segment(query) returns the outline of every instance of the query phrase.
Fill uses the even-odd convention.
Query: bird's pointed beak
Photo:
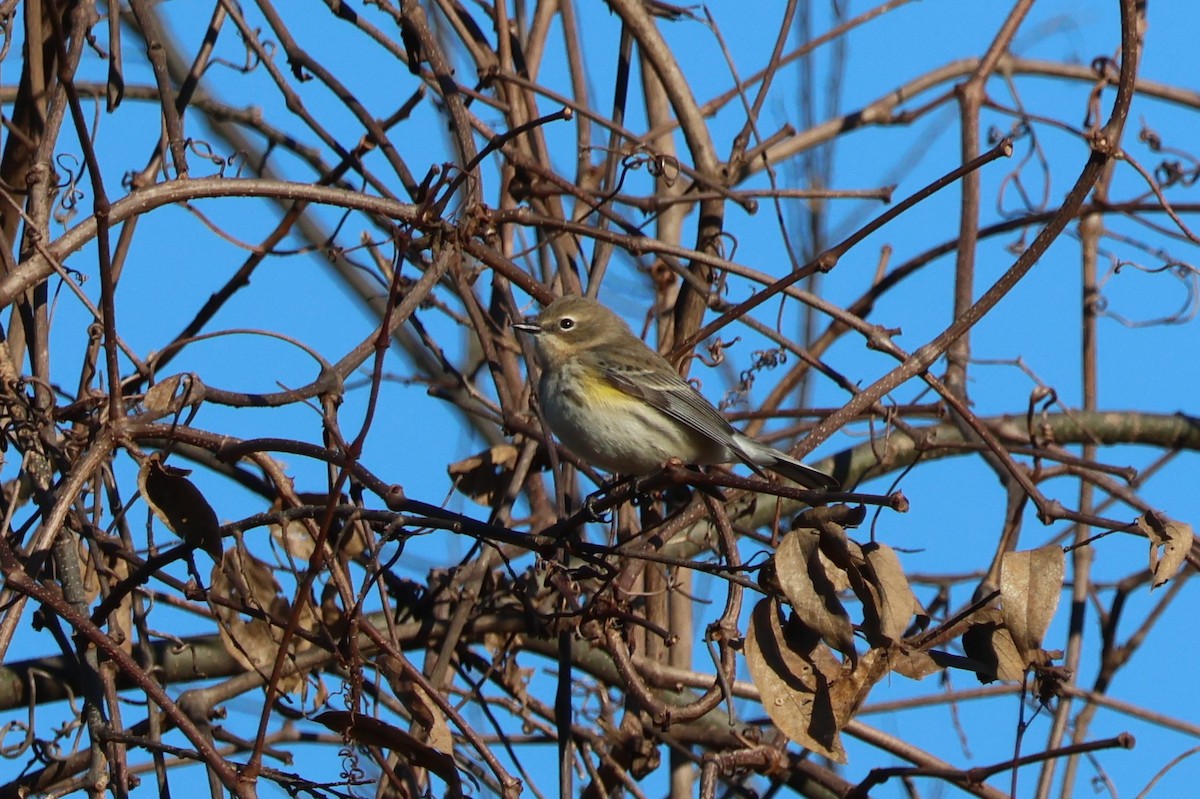
[[[520,321],[512,323],[512,329],[534,334],[540,333],[541,329],[537,323],[535,317],[525,317]]]

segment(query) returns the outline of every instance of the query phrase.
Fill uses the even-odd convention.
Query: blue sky
[[[144,218],[117,297],[121,334],[141,354],[161,347],[241,262],[244,252],[183,210],[167,209]],[[910,575],[984,568],[1000,529],[1005,495],[982,460],[964,457],[922,464],[900,486],[913,505],[907,514],[885,514],[877,533],[898,550]],[[905,6],[850,35],[841,111],[853,111],[932,68],[980,53],[1003,21],[1008,4],[929,0]],[[1029,276],[971,333],[975,358],[1022,362],[1071,407],[1080,402],[1078,249],[1068,235],[1054,245]],[[318,255],[268,259],[247,288],[222,310],[209,329],[258,327],[297,337],[333,361],[369,334],[374,322],[332,277]],[[424,385],[387,380],[362,462],[416,497],[482,518],[486,512],[453,492],[443,466],[483,447],[445,404],[427,395]],[[1195,324],[1130,328],[1106,318],[1100,325],[1101,408],[1192,413],[1200,376],[1195,358],[1182,357],[1195,338]],[[897,181],[898,200],[960,163],[956,116],[936,111],[906,127],[857,130],[837,141],[833,187],[860,189]],[[1017,700],[1008,697],[864,719],[966,767],[1004,760],[1013,753]],[[1113,696],[1160,713],[1195,720],[1200,710],[1176,671],[1197,656],[1188,606],[1195,590],[1187,585],[1136,655],[1141,665],[1118,678]],[[212,386],[258,392],[306,382],[317,373],[313,360],[278,340],[241,336],[195,344],[172,364],[171,371],[196,371]],[[862,242],[822,281],[824,295],[841,305],[851,302],[869,286],[882,246],[891,246],[894,265],[958,234],[958,188],[951,187]],[[380,118],[394,110],[415,86],[404,68],[371,46],[346,46],[350,34],[316,2],[293,31]],[[1020,56],[1086,64],[1099,55],[1116,53],[1116,3],[1055,1],[1036,4],[1015,45]],[[911,352],[949,325],[953,258],[944,256],[880,301],[870,321],[903,330],[896,342]],[[1122,796],[1135,794],[1171,759],[1197,741],[1102,710],[1089,738],[1133,730],[1139,742],[1135,753],[1102,752],[1103,769]],[[1142,77],[1193,86],[1200,57],[1191,42],[1195,11],[1178,4],[1152,4]],[[716,3],[709,7],[741,76],[760,69],[768,55],[782,4]],[[141,166],[158,136],[157,106],[126,101],[118,123],[101,120],[97,144],[111,155],[105,180],[115,197],[124,171]],[[729,87],[731,77],[711,30],[696,20],[662,26],[701,102]],[[320,416],[310,408],[229,411],[206,406],[195,424],[246,437],[282,435],[318,442]],[[1187,287],[1170,276],[1125,269],[1103,289],[1111,309],[1136,320],[1174,313]],[[769,201],[753,216],[731,208],[725,225],[737,244],[735,261],[778,276],[788,269],[782,236]],[[580,4],[594,105],[607,110],[619,27],[601,4]],[[974,365],[971,395],[979,415],[1023,412],[1034,382],[1013,365]],[[1173,146],[1186,149],[1194,143],[1195,111],[1138,99],[1124,138],[1130,154],[1151,166],[1156,160],[1136,138],[1143,120]],[[1089,86],[1024,77],[1016,82],[1026,109],[1081,125]],[[416,176],[448,157],[439,121],[426,105],[395,131]],[[1172,516],[1192,520],[1195,456],[1183,455],[1146,486],[1143,496]],[[1088,155],[1076,137],[1039,127],[1038,142],[1052,166],[1047,204],[1057,205]],[[240,201],[198,206],[231,237],[257,243],[277,215],[265,202]],[[281,125],[288,115],[260,71],[231,80],[225,67],[214,67],[208,77],[231,105],[255,104]],[[73,385],[83,345],[78,305],[64,293],[56,308],[55,361],[64,386]],[[633,321],[641,319],[647,304],[645,280],[619,255],[600,297]],[[470,543],[448,535],[411,540],[400,567],[415,579],[464,555]],[[1133,537],[1111,536],[1096,545],[1095,579],[1120,579],[1146,560],[1146,543]],[[825,359],[864,387],[895,365],[848,336]],[[314,81],[296,87],[302,99],[342,140],[357,141],[362,130]],[[261,511],[261,501],[214,476],[195,474],[224,521]],[[981,242],[976,290],[982,291],[1012,263],[1016,233]],[[766,106],[759,129],[769,132],[798,117],[794,73],[786,71]],[[1013,157],[983,170],[984,222],[998,220],[994,199],[1030,143],[1022,138]],[[881,203],[831,201],[831,228],[835,233],[883,211]],[[876,688],[871,701],[937,693],[937,676],[918,684],[894,676]],[[547,128],[554,161],[568,175],[574,158],[574,128],[567,122]],[[712,120],[717,153],[725,154],[744,117],[736,102]],[[1116,218],[1113,230],[1145,237],[1183,262],[1195,261],[1194,246],[1155,236]],[[185,42],[210,10],[176,2],[166,8]],[[1180,796],[1200,772],[1186,761],[1158,784],[1153,796]],[[422,317],[453,355],[466,346],[465,333],[436,314]],[[326,479],[319,464],[285,458],[301,489],[318,489]],[[850,743],[849,779],[860,779],[871,765],[887,765],[876,751]],[[569,89],[559,50],[548,51],[542,77],[560,92]],[[340,412],[345,430],[356,432],[366,395],[351,389]],[[1062,527],[1043,528],[1029,513],[1021,546],[1036,547],[1060,534]],[[826,456],[864,440],[869,428],[857,424],[822,445]],[[1145,184],[1123,165],[1113,181],[1113,198],[1136,195]],[[818,406],[838,406],[847,397],[831,383],[817,381],[812,398]],[[1155,453],[1130,446],[1107,456],[1113,463],[1145,466]],[[710,399],[719,399],[726,385],[721,373],[696,370]],[[1130,599],[1130,616],[1137,619],[1158,597],[1142,586]],[[20,641],[22,655],[54,650],[48,637],[30,635]],[[741,330],[742,340],[730,353],[744,363],[762,341]],[[1065,640],[1065,602],[1048,637],[1047,648],[1059,648]],[[1146,260],[1135,248],[1116,240],[1105,242],[1114,257]],[[1074,505],[1074,482],[1048,483],[1046,491]],[[308,179],[293,159],[279,154],[272,163],[295,179]],[[95,253],[85,249],[68,265],[94,275]],[[127,82],[149,82],[149,73],[130,53]],[[1020,174],[1038,196],[1043,176],[1034,162]],[[232,29],[220,43],[223,57],[241,62]],[[991,110],[983,122],[1007,133],[1012,117]],[[1014,100],[998,77],[988,91],[1003,106]],[[1044,716],[1025,737],[1029,752],[1044,738]],[[921,387],[909,383],[891,397],[898,402],[914,401]],[[401,378],[412,370],[392,353],[385,368]],[[1095,772],[1085,763],[1076,790],[1085,796]],[[343,240],[364,232],[379,235],[354,217]],[[89,53],[84,68],[95,78],[103,75],[101,61]],[[1023,773],[1019,795],[1032,795],[1033,770]],[[253,695],[230,706],[257,716]],[[495,191],[495,171],[484,171],[483,196]],[[748,284],[731,281],[730,299],[747,296]],[[797,329],[799,314],[789,305],[783,329]],[[873,493],[887,489],[891,477],[861,487]],[[1090,684],[1095,659],[1085,660],[1082,684]],[[332,227],[340,215],[327,208],[318,217]],[[955,672],[954,687],[968,687],[974,678]],[[499,113],[479,112],[486,122],[502,128]],[[912,152],[921,155],[897,174],[894,168]],[[874,795],[901,796],[891,782]],[[645,188],[645,173],[631,176],[630,186]],[[193,175],[212,171],[193,156]],[[968,752],[958,743],[956,723],[965,731]],[[974,586],[957,586],[961,604]],[[644,128],[635,111],[626,126]],[[1095,645],[1094,615],[1086,634]],[[786,167],[779,180],[795,185]],[[382,172],[380,155],[367,161]],[[84,286],[95,297],[98,280]]]

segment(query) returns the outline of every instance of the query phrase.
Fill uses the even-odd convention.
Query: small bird
[[[839,490],[840,484],[836,479],[734,429],[720,412],[676,372],[669,362],[639,339],[619,316],[595,300],[576,296],[559,297],[534,318],[512,325],[516,329],[533,334],[542,369],[538,393],[548,426],[568,449],[597,467],[622,475],[647,475],[673,457],[690,464],[705,465],[742,461],[761,476],[763,466],[809,489]]]

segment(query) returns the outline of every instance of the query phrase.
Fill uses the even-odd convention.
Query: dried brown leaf
[[[942,666],[928,652],[912,649],[902,643],[894,645],[887,650],[888,664],[893,671],[911,679],[918,680],[942,670]]]
[[[1065,565],[1065,558],[1061,547],[1053,544],[1036,549],[1004,553],[1001,559],[1000,578],[1001,619],[1027,666],[1031,662],[1032,657],[1041,646],[1042,640],[1053,618],[1061,595]]]
[[[290,519],[285,525],[277,524],[268,525],[271,535],[292,558],[310,560],[315,549],[315,540],[307,519]],[[340,557],[353,558],[365,550],[367,530],[364,525],[353,522],[346,523],[341,519],[334,519],[332,528],[327,538],[328,543]],[[315,492],[299,492],[295,497],[303,504],[327,509],[331,504],[343,504],[349,500],[344,494],[331,501],[330,494]],[[285,508],[283,499],[277,497],[271,507],[271,513],[278,513]],[[317,514],[317,526],[324,521],[323,514]]]
[[[269,530],[272,537],[283,549],[291,557],[303,560],[309,560],[315,550],[315,543],[313,537],[304,521],[299,519],[292,519],[283,524],[269,524]]]
[[[239,545],[226,551],[212,570],[210,593],[215,596],[266,614],[286,618],[289,614],[289,606],[269,566],[251,555]],[[238,610],[220,603],[212,603],[221,639],[227,652],[244,668],[256,671],[267,680],[273,669],[283,632],[281,628],[259,618],[244,618]],[[306,603],[299,614],[297,626],[305,630],[315,629],[319,621],[311,603]],[[283,677],[279,684],[280,691],[290,693],[302,689],[306,684],[302,674],[293,673]],[[309,642],[293,634],[289,648],[293,654],[312,647]]]
[[[511,473],[516,463],[519,451],[515,445],[505,443],[497,445],[449,466],[448,471],[456,489],[477,503],[489,507],[493,506],[497,496],[508,488]]]
[[[852,583],[858,567],[856,559],[860,552],[859,546],[848,538],[843,527],[832,522],[824,521],[814,530],[819,534],[819,545],[822,552],[836,567],[847,572]],[[797,530],[811,529],[800,526]]]
[[[202,493],[187,477],[191,471],[163,464],[161,453],[154,453],[141,462],[138,478],[139,491],[155,515],[190,547],[202,549],[217,561],[221,558],[222,542],[217,515]]]
[[[107,620],[108,636],[119,644],[117,645],[128,654],[133,654],[133,592],[127,592],[115,608],[109,614]],[[130,563],[124,558],[113,556],[108,559],[108,564],[114,585],[119,584],[128,579],[131,573]]]
[[[1150,567],[1153,577],[1152,587],[1158,587],[1164,584],[1177,574],[1185,561],[1193,540],[1193,531],[1190,525],[1175,521],[1156,511],[1148,511],[1136,520],[1137,526],[1150,540]]]
[[[76,541],[81,567],[82,586],[89,605],[93,603],[101,596],[102,582],[110,591],[128,579],[131,573],[130,562],[116,553],[100,550],[92,551],[87,539],[79,537]],[[108,636],[113,640],[128,654],[132,654],[133,646],[132,591],[126,591],[117,606],[107,613]]]
[[[851,584],[849,576],[846,571],[834,564],[823,551],[818,551],[818,557],[824,572],[828,577],[835,591],[840,594],[851,589]]]
[[[177,390],[182,379],[183,374],[176,374],[156,383],[147,390],[142,403],[146,409],[158,413],[165,413],[169,411]]]
[[[863,618],[863,625],[866,630],[877,630],[881,628],[881,598],[877,589],[866,578],[864,574],[867,564],[862,547],[856,542],[848,538],[843,527],[832,522],[822,521],[818,526],[820,555],[834,584],[840,591],[842,586],[847,586],[861,603]],[[879,639],[875,635],[875,640],[867,639],[874,645]]]
[[[799,621],[818,634],[825,643],[852,658],[857,657],[855,646],[853,625],[847,612],[840,601],[833,583],[826,572],[825,562],[818,556],[820,541],[817,531],[807,528],[800,528],[788,532],[778,546],[774,561],[777,578]]]
[[[142,403],[146,410],[158,415],[163,415],[176,412],[187,406],[195,404],[203,400],[205,392],[205,386],[196,375],[188,373],[173,374],[157,382],[147,390]],[[181,384],[184,390],[179,392]]]
[[[889,663],[885,653],[879,649],[870,649],[856,661],[853,668],[848,670],[844,669],[837,679],[830,686],[830,696],[835,720],[838,730],[842,729],[861,705],[871,689],[889,669]]]
[[[997,679],[1004,681],[1023,681],[1027,660],[1019,651],[1010,633],[1002,624],[1000,611],[993,609],[988,609],[977,614],[978,621],[969,626],[961,638],[964,652],[975,664],[975,670],[980,683],[989,683]]]
[[[865,579],[877,592],[878,632],[885,643],[900,641],[911,622],[913,615],[921,606],[910,586],[895,551],[885,544],[873,543],[861,547],[867,568],[863,570]],[[876,639],[871,633],[876,631],[868,630],[868,639],[874,643]]]
[[[368,537],[371,533],[369,527],[359,519],[345,524],[336,538],[335,546],[340,556],[351,559],[356,557],[366,550],[369,542]]]
[[[95,561],[91,556],[88,539],[81,537],[76,539],[76,547],[82,570],[82,586],[86,600],[89,605],[93,603],[99,598],[101,591],[101,580],[99,570]]]
[[[335,584],[331,581],[326,583],[322,590],[318,609],[321,622],[334,638],[340,640],[351,620],[350,615],[346,613],[340,602],[340,595]]]
[[[774,600],[763,599],[754,608],[745,640],[744,651],[751,679],[760,692],[765,712],[787,737],[815,753],[841,763],[846,760],[829,686],[841,671],[836,658],[813,634],[806,637],[786,634]]]
[[[426,741],[434,750],[448,754],[453,754],[453,740],[452,735],[441,708],[436,705],[422,687],[414,684],[412,688],[412,695],[414,699],[414,705],[419,705],[424,708],[423,715],[429,721],[423,722],[426,732]]]
[[[184,378],[184,374],[175,374],[157,382],[146,391],[143,401],[143,405],[147,410],[159,413],[165,413],[169,411],[180,384]]]

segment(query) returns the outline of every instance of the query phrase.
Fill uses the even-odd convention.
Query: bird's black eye
[[[572,329],[575,325],[575,320],[569,317],[567,317],[560,320],[559,325],[560,329],[565,331]]]

